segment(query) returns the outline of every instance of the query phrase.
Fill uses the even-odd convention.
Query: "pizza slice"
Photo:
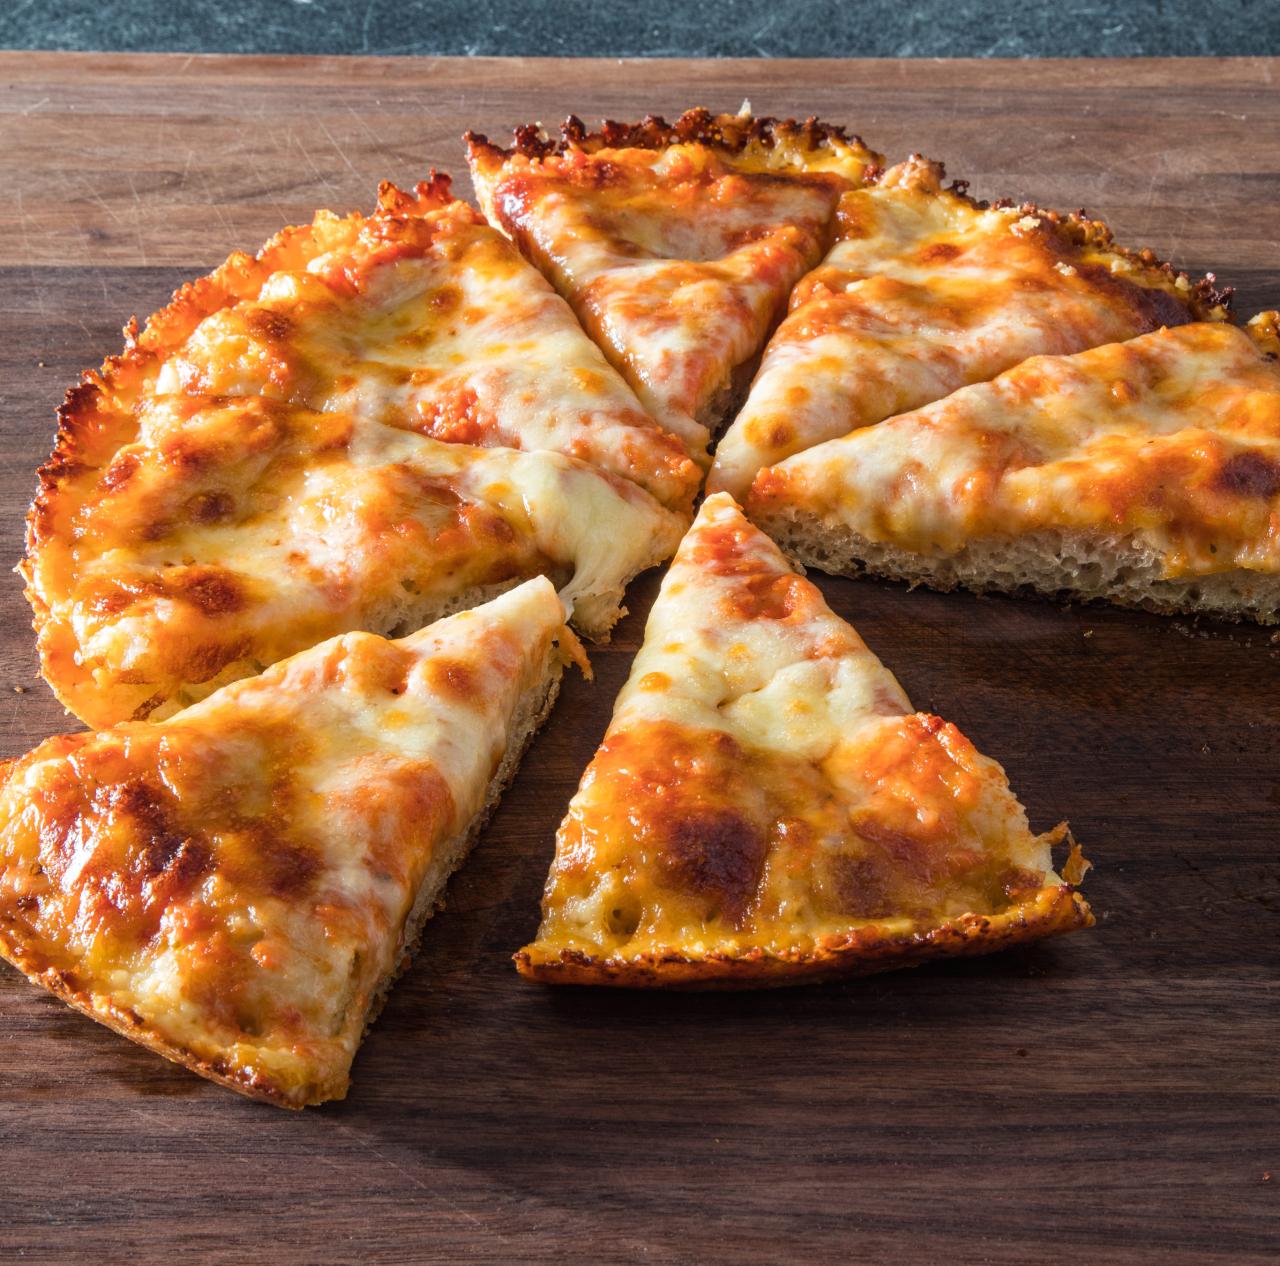
[[[945,588],[1012,590],[1025,585],[1045,593],[1098,598],[1164,612],[1203,612],[1273,624],[1280,613],[1280,313],[1256,316],[1246,329],[1219,322],[1180,325],[1069,356],[1032,358],[987,383],[971,386],[933,404],[810,449],[758,474],[747,510],[791,555],[832,572],[866,571]]]
[[[448,443],[341,413],[321,413],[259,397],[213,399],[169,396],[149,402],[137,412],[135,437],[99,468],[64,466],[33,508],[26,573],[37,626],[42,673],[66,707],[92,726],[164,717],[226,684],[336,634],[357,629],[386,634],[405,633],[540,573],[553,579],[583,630],[601,637],[617,617],[627,579],[671,555],[689,518],[661,506],[639,486],[559,453]]]
[[[709,440],[736,407],[770,329],[783,314],[790,288],[823,255],[840,191],[860,183],[879,159],[856,139],[829,125],[712,114],[702,109],[688,111],[671,125],[653,116],[634,126],[609,122],[597,133],[570,117],[556,143],[531,126],[518,129],[512,149],[501,149],[479,134],[467,134],[471,172],[479,200],[490,221],[508,232],[562,293],[655,418],[685,440],[691,452],[702,459]]]
[[[835,243],[821,265],[801,281],[791,297],[789,313],[767,347],[747,401],[718,447],[707,487],[744,499],[756,472],[806,448],[936,400],[967,384],[989,379],[1034,354],[1065,354],[1197,319],[1222,319],[1229,296],[1212,290],[1212,276],[1195,284],[1148,252],[1131,253],[1115,245],[1107,227],[1080,214],[1063,216],[1030,206],[986,205],[943,185],[943,167],[914,155],[865,187],[842,196]]]
[[[69,395],[29,519],[24,577],[35,614],[43,674],[65,705],[92,726],[168,714],[224,684],[341,631],[404,633],[540,572],[554,578],[583,633],[603,638],[619,615],[626,581],[670,555],[688,523],[700,472],[677,439],[655,425],[543,278],[473,210],[449,199],[441,178],[413,198],[384,187],[380,209],[370,217],[319,214],[311,226],[286,230],[255,258],[240,256],[184,290],[96,374]]]
[[[1092,924],[1092,915],[1074,886],[1087,867],[1074,847],[1061,875],[1054,873],[1050,847],[1069,837],[1065,825],[1035,837],[998,764],[979,753],[953,725],[913,709],[893,676],[725,493],[707,499],[666,576],[611,723],[560,828],[537,939],[515,956],[523,975],[550,982],[644,986],[767,985],[901,967],[937,956],[977,954]]]
[[[89,1016],[193,1071],[250,1096],[293,1109],[345,1095],[353,1054],[457,868],[556,696],[564,656],[582,657],[551,583],[539,577],[494,600],[394,642],[360,632],[335,638],[221,691],[162,724],[128,723],[109,730],[57,736],[4,766],[0,791],[0,953],[31,979]]]

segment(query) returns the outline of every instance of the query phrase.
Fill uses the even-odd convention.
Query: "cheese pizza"
[[[943,167],[916,156],[841,197],[835,243],[821,265],[803,279],[791,295],[789,314],[770,341],[744,407],[719,444],[707,487],[744,498],[756,471],[819,443],[933,401],[969,383],[986,380],[1034,354],[1065,354],[1196,319],[1222,318],[1227,296],[1214,291],[1211,277],[1196,284],[1145,252],[1133,254],[1115,245],[1106,227],[1079,214],[1065,216],[1028,206],[987,206],[943,185]]]
[[[860,184],[881,158],[834,126],[690,111],[671,124],[653,116],[634,126],[609,122],[597,133],[570,117],[557,143],[532,126],[517,130],[514,147],[502,150],[477,133],[467,135],[473,180],[482,208],[552,280],[652,414],[700,456],[741,397],[769,330],[781,318],[792,285],[823,255],[840,191]]]
[[[581,656],[550,581],[538,577],[482,607],[449,617],[398,642],[365,633],[346,633],[222,690],[163,723],[128,722],[112,729],[54,737],[4,767],[0,798],[0,952],[31,979],[97,1020],[167,1057],[245,1094],[293,1109],[346,1094],[353,1055],[426,920],[556,694],[563,655]]]
[[[560,828],[537,939],[515,956],[522,974],[550,982],[643,986],[760,985],[889,969],[941,955],[982,953],[1091,924],[1093,916],[1073,885],[1086,866],[1075,848],[1060,876],[1053,869],[1050,847],[1068,837],[1065,825],[1034,836],[999,764],[980,754],[952,724],[913,709],[893,676],[725,493],[706,500],[664,580],[628,681],[617,699],[612,721]]]
[[[406,632],[540,572],[555,579],[579,629],[601,638],[619,616],[626,580],[670,555],[688,521],[701,472],[674,437],[655,424],[539,273],[438,178],[411,197],[386,185],[371,216],[319,214],[312,225],[283,231],[254,258],[237,254],[129,335],[129,347],[69,394],[29,521],[25,578],[36,621],[43,674],[65,705],[92,726],[167,714],[225,683],[342,631]]]
[[[988,382],[968,387],[936,403],[810,449],[758,474],[747,511],[795,556],[832,572],[868,571],[938,586],[1007,590],[1027,585],[1048,593],[1109,600],[1159,611],[1205,612],[1275,623],[1280,605],[1280,314],[1268,311],[1242,329],[1222,322],[1180,325],[1069,356],[1032,358]]]

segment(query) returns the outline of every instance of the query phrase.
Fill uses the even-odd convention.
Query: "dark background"
[[[898,0],[655,0],[620,4],[605,0],[279,0],[225,0],[221,3],[176,3],[163,0],[0,0],[0,48],[239,53],[591,56],[885,57],[983,57],[1248,55],[1280,53],[1280,3],[1257,0],[988,0],[928,0],[910,5]]]

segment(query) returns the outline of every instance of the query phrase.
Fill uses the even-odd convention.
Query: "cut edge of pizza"
[[[1094,917],[1076,887],[1087,867],[1065,824],[1034,836],[999,764],[978,752],[954,726],[912,707],[892,674],[725,493],[707,499],[669,569],[604,740],[583,777],[559,831],[537,938],[514,956],[521,974],[543,982],[644,987],[754,987],[887,970],[942,956],[978,954],[1091,925]],[[1051,848],[1065,840],[1073,845],[1060,873],[1054,870]]]
[[[510,235],[572,305],[585,326],[660,423],[683,438],[692,455],[705,463],[707,446],[735,411],[795,282],[818,261],[827,246],[839,193],[877,172],[883,159],[842,128],[812,119],[802,122],[753,117],[744,113],[715,115],[703,108],[687,110],[673,125],[654,115],[634,124],[607,121],[595,132],[571,115],[553,140],[537,124],[516,128],[512,147],[502,149],[477,132],[465,135],[476,197],[490,222]]]
[[[964,180],[946,183],[943,164],[915,154],[842,196],[833,244],[822,261],[793,288],[787,315],[767,344],[747,399],[717,446],[706,488],[744,499],[756,472],[807,448],[930,402],[973,382],[987,380],[1031,355],[1069,353],[1189,320],[1230,320],[1232,290],[1219,288],[1213,273],[1195,279],[1147,249],[1119,245],[1107,224],[1081,211],[1062,213],[1027,202],[976,200]]]
[[[1280,610],[1280,312],[1260,312],[1244,328],[1220,322],[1185,324],[1062,357],[1041,356],[922,408],[809,449],[757,474],[746,506],[749,516],[800,562],[840,575],[867,573],[943,589],[1011,592],[1028,589],[1053,597],[1110,602],[1166,614],[1188,613],[1275,623]]]
[[[57,736],[4,765],[0,796],[0,954],[35,983],[109,1028],[212,1081],[276,1106],[299,1108],[345,1095],[353,1057],[441,899],[445,883],[467,854],[555,699],[565,661],[589,668],[549,581],[540,576],[494,600],[395,641],[364,633],[345,634],[277,664],[259,677],[234,683],[162,724],[128,723],[110,730]]]
[[[52,455],[40,469],[21,571],[34,615],[43,675],[65,706],[91,725],[165,714],[314,641],[354,626],[385,634],[403,632],[483,600],[540,570],[557,577],[577,628],[602,641],[621,614],[624,588],[633,576],[671,555],[688,521],[701,472],[677,440],[651,419],[539,272],[472,208],[450,197],[448,177],[436,173],[410,196],[384,183],[373,214],[318,212],[312,224],[283,229],[253,257],[238,251],[212,273],[186,285],[140,329],[126,326],[127,347],[67,393]],[[377,308],[388,270],[416,267],[419,254],[438,250],[450,261],[460,252],[516,283],[557,355],[577,357],[556,372],[573,393],[573,410],[541,409],[529,444],[477,435],[488,407],[468,387],[440,418],[363,416],[368,400],[305,399],[312,386],[286,378],[299,329],[371,288]],[[282,460],[304,481],[311,461],[340,517],[373,512],[364,495],[341,495],[330,475],[344,452],[367,483],[378,452],[390,454],[379,477],[398,488],[384,543],[405,537],[398,523],[419,534],[450,505],[475,556],[431,571],[432,549],[419,547],[414,573],[388,578],[402,587],[386,598],[387,620],[336,607],[331,621],[267,656],[239,624],[265,578],[232,574],[222,545],[289,552],[289,541],[265,530],[265,516],[290,509],[268,489]],[[476,372],[498,393],[507,374],[516,415],[546,383],[526,348],[528,320],[517,335],[497,327],[486,336],[486,353],[505,358]],[[303,561],[275,559],[278,575],[313,574],[312,597],[328,588],[344,602],[343,551],[326,564],[317,532],[314,548]],[[191,673],[151,673],[146,664],[162,641],[195,666]],[[444,286],[439,295],[444,322],[458,309],[458,287]],[[395,381],[416,382],[414,373],[394,362],[384,367]],[[498,327],[515,319],[507,310],[495,314]],[[101,528],[111,544],[95,554]],[[101,632],[115,621],[121,637]]]

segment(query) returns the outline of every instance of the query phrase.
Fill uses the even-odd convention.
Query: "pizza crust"
[[[1165,575],[1161,553],[1137,540],[1100,533],[1044,531],[1016,537],[990,538],[971,542],[953,554],[934,558],[871,540],[842,524],[816,522],[791,507],[781,507],[752,516],[794,560],[832,574],[854,576],[865,574],[946,591],[962,588],[981,593],[1035,593],[1054,600],[1107,601],[1114,605],[1161,614],[1191,614],[1270,625],[1280,620],[1280,576],[1236,568],[1215,574],[1171,579]]]
[[[95,1019],[167,1058],[248,1096],[294,1109],[345,1095],[352,1057],[440,899],[449,876],[463,860],[555,699],[564,662],[586,662],[549,583],[540,577],[513,593],[394,643],[362,633],[330,640],[249,681],[235,684],[164,725],[57,737],[3,767],[4,844],[0,865],[0,953],[34,982]]]
[[[1280,497],[1280,313],[1257,315],[1244,330],[1221,322],[1190,323],[1063,357],[1038,357],[926,407],[812,448],[758,474],[747,502],[748,512],[794,559],[836,574],[873,574],[943,589],[1013,592],[1025,588],[1053,597],[1097,599],[1162,613],[1204,614],[1271,624],[1280,619],[1280,553],[1274,540]]]
[[[24,575],[45,677],[64,704],[91,726],[165,715],[314,642],[350,628],[401,634],[541,573],[553,578],[578,629],[602,641],[622,614],[622,593],[633,576],[669,556],[688,521],[701,473],[678,440],[655,424],[541,275],[471,208],[450,198],[448,178],[436,175],[410,195],[384,184],[372,216],[319,214],[309,226],[285,229],[254,257],[241,254],[182,290],[140,330],[130,323],[127,348],[69,393],[29,517]]]
[[[852,978],[915,966],[941,958],[980,956],[1094,925],[1095,920],[1087,904],[1072,884],[1050,882],[1031,899],[996,915],[970,914],[929,930],[894,936],[873,927],[841,937],[824,938],[811,947],[776,953],[756,946],[738,953],[683,954],[676,952],[609,957],[573,949],[547,954],[532,946],[515,954],[516,969],[525,977],[542,983],[696,990],[709,989],[751,989],[816,983],[837,978]]]
[[[685,110],[673,124],[654,114],[634,123],[605,119],[599,129],[591,130],[577,115],[568,115],[555,140],[536,122],[515,127],[513,143],[508,149],[493,144],[485,134],[469,130],[463,138],[471,150],[481,155],[485,165],[515,157],[536,160],[563,156],[574,150],[592,154],[602,149],[628,149],[663,150],[676,145],[701,145],[758,169],[806,167],[826,155],[841,165],[852,161],[870,169],[882,162],[882,156],[867,149],[861,138],[843,127],[810,117],[802,121],[741,113],[715,115],[703,106]]]
[[[1074,843],[1060,874],[1053,869],[1052,849],[1070,837],[1065,824],[1035,837],[1002,769],[942,719],[916,711],[885,665],[724,493],[707,499],[668,571],[610,726],[560,826],[537,938],[514,956],[523,976],[551,983],[690,988],[778,985],[892,969],[942,956],[980,954],[1092,924],[1090,909],[1075,889],[1087,866]]]

